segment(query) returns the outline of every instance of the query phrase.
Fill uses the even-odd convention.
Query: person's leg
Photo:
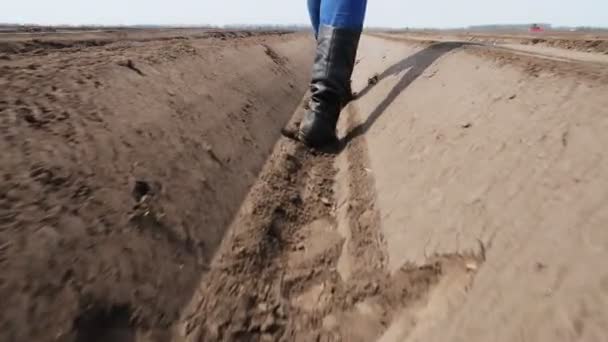
[[[309,14],[314,33],[315,37],[315,39],[318,35],[320,22],[321,0],[308,0],[307,2]]]
[[[311,98],[309,104],[310,109],[306,113],[300,126],[299,133],[299,138],[311,147],[321,147],[337,141],[336,132],[336,126],[340,112],[350,97],[350,79],[354,66],[360,36],[363,26],[367,0],[321,0],[320,13],[320,23],[317,38],[317,47],[311,82]]]
[[[362,29],[366,10],[367,0],[321,0],[320,19],[321,25],[344,29],[348,29],[360,32]]]

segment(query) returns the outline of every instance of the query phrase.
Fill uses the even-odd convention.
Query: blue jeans
[[[308,0],[308,8],[311,21],[314,30],[315,38],[318,34],[320,25],[333,26],[331,27],[350,29],[360,32],[363,28],[363,24],[366,10],[367,0]]]

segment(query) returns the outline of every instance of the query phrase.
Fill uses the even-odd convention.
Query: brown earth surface
[[[0,319],[2,341],[90,340],[108,327],[132,324],[161,331],[177,319],[183,306],[187,303],[232,218],[258,174],[286,122],[305,91],[312,49],[308,36],[268,35],[245,38],[198,38],[111,43],[102,47],[77,45],[61,49],[45,49],[12,55],[0,65],[0,142],[1,146],[0,237],[2,270],[0,292],[4,304]],[[97,340],[107,340],[102,333]]]
[[[319,153],[279,134],[285,125],[290,132],[301,117],[313,51],[313,41],[305,34],[200,32],[193,31],[159,37],[157,32],[90,45],[97,37],[6,38],[0,68],[0,249],[0,296],[5,304],[0,317],[1,341],[507,341],[602,341],[608,325],[608,273],[602,263],[608,256],[606,171],[608,69],[599,52],[578,55],[564,49],[530,50],[521,43],[505,45],[436,36],[416,37],[400,34],[375,34],[363,36],[352,85],[359,95],[344,111],[339,126],[341,146]]]
[[[526,32],[494,31],[435,30],[419,31],[414,31],[391,33],[400,36],[407,36],[422,39],[438,39],[461,40],[496,44],[507,43],[513,44],[536,45],[554,47],[569,50],[574,50],[604,54],[608,54],[608,31],[556,31],[550,30],[538,33]]]

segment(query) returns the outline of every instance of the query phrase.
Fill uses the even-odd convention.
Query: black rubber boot
[[[361,32],[352,30],[327,26],[321,26],[318,34],[316,55],[312,73],[311,90],[311,98],[309,102],[309,107],[300,125],[298,135],[300,140],[311,147],[320,148],[337,142],[336,127],[341,110],[352,98],[350,80],[354,66],[359,41]]]
[[[349,81],[347,91],[347,95],[343,103],[343,107],[344,107],[350,102],[356,99],[356,95],[352,90],[352,83],[353,82]]]

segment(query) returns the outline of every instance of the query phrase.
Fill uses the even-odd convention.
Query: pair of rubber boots
[[[298,131],[298,138],[309,146],[315,148],[321,148],[337,144],[338,140],[336,133],[336,127],[341,110],[353,97],[350,82],[355,62],[361,32],[352,30],[322,25],[318,33],[316,54],[312,72],[311,89],[311,97],[308,104],[309,108],[305,114]]]

